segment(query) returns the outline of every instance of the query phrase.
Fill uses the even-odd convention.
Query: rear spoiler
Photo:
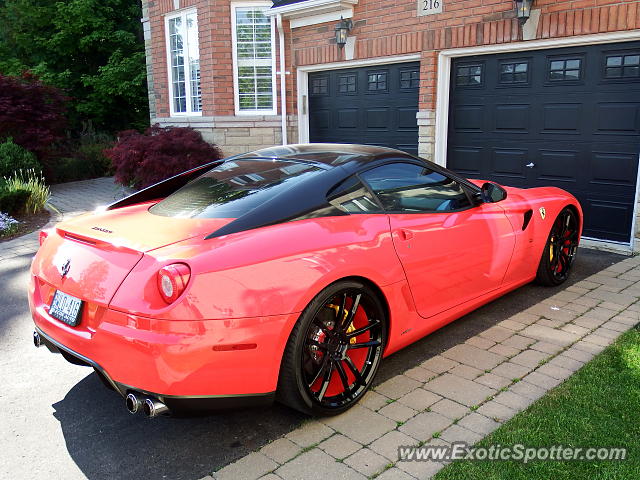
[[[229,158],[218,160],[202,165],[181,173],[143,189],[111,204],[106,207],[106,210],[111,210],[128,206],[152,200],[166,197],[188,183],[208,170],[222,163]]]

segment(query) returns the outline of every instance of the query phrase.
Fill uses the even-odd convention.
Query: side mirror
[[[506,190],[499,185],[491,182],[487,182],[482,185],[480,194],[481,200],[485,203],[496,203],[504,200],[507,196]]]

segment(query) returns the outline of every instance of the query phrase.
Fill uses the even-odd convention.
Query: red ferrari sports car
[[[202,409],[269,402],[275,399],[303,412],[322,415],[338,414],[356,403],[370,387],[383,358],[491,300],[536,279],[544,285],[558,285],[568,277],[583,227],[580,205],[572,195],[557,188],[516,189],[463,178],[439,166],[394,149],[359,145],[311,144],[269,148],[204,165],[140,191],[103,209],[68,220],[41,234],[41,246],[32,263],[29,302],[35,324],[34,341],[76,363],[93,367],[105,384],[125,397],[128,410],[153,416],[181,409]]]

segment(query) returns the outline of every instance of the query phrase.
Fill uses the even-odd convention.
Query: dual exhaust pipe
[[[126,408],[131,414],[135,414],[140,411],[149,418],[152,418],[163,415],[168,415],[170,412],[168,407],[164,403],[157,399],[150,397],[146,397],[132,392],[127,395],[125,399]]]
[[[127,395],[125,399],[125,404],[127,409],[131,414],[135,414],[140,411],[149,418],[153,418],[158,416],[171,414],[169,408],[161,401],[155,398],[146,396],[132,392]],[[42,338],[38,332],[34,330],[33,335],[33,343],[36,348],[41,347],[44,343]]]

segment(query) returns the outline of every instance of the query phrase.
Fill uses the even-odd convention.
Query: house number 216
[[[418,15],[428,15],[440,13],[443,11],[443,0],[418,0]]]

